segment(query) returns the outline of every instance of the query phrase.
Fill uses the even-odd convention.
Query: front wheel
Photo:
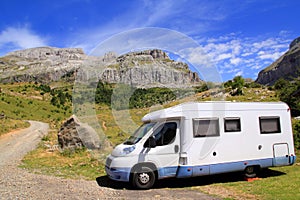
[[[134,171],[133,174],[132,183],[135,188],[142,189],[148,189],[152,187],[154,185],[155,181],[155,174],[152,170],[151,168],[147,167],[142,167]]]

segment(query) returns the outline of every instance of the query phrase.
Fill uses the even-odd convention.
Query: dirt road
[[[0,200],[13,199],[96,199],[141,199],[145,200],[150,199],[199,199],[208,200],[217,199],[217,198],[206,195],[200,192],[187,189],[171,189],[164,187],[143,191],[131,190],[115,187],[114,183],[103,177],[98,177],[96,181],[73,180],[43,175],[33,174],[17,167],[24,155],[29,151],[35,148],[38,143],[48,130],[48,124],[40,122],[30,121],[31,126],[26,129],[10,133],[0,137]]]

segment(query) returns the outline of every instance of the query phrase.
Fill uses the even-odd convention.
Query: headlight
[[[123,154],[125,154],[125,155],[130,153],[135,150],[135,146],[129,146],[131,147],[127,147],[123,149]]]

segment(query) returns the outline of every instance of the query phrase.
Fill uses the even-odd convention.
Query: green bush
[[[292,116],[299,116],[300,114],[300,97],[299,99],[300,93],[300,81],[298,80],[292,81],[288,81],[283,79],[279,79],[274,85],[275,91],[276,89],[276,94],[279,96],[280,100],[288,104],[291,109]]]
[[[294,144],[296,149],[300,149],[300,120],[294,120],[293,122],[293,126],[294,140]]]

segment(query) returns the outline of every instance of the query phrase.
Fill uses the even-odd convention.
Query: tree
[[[286,80],[282,78],[281,78],[275,82],[274,87],[276,90],[280,90],[288,86],[289,85],[289,81]]]
[[[291,109],[291,112],[293,116],[299,116],[300,114],[300,81],[298,80],[292,81],[288,81],[281,79],[280,79],[274,84],[274,88],[276,89],[276,94],[279,96],[280,100],[288,104]]]
[[[234,93],[234,95],[243,95],[243,89],[245,82],[243,78],[241,77],[243,76],[237,76],[235,77],[234,78],[232,84],[232,90],[237,90]]]
[[[300,120],[294,120],[293,123],[293,128],[295,148],[300,149]]]

